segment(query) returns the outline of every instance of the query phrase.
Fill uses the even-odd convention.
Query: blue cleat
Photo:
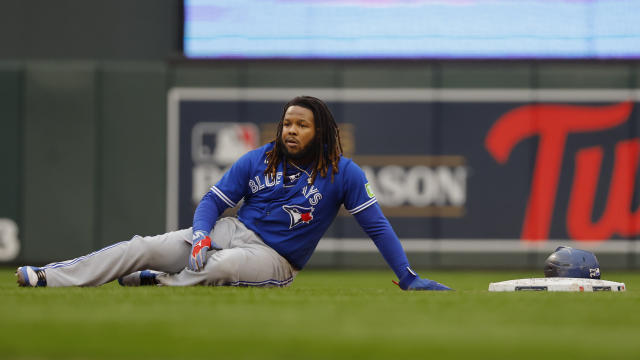
[[[156,271],[150,270],[142,270],[144,271],[139,271],[126,275],[122,277],[118,278],[118,283],[122,286],[145,286],[158,285],[158,281],[156,280],[156,276],[161,273]]]
[[[19,286],[24,287],[47,287],[46,275],[45,271],[41,268],[30,266],[23,266],[16,269],[17,282]]]

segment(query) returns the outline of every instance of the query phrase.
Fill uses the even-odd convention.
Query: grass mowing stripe
[[[486,290],[490,282],[541,275],[526,272],[423,271],[419,273],[456,288],[456,292],[402,292],[390,282],[394,275],[387,271],[303,271],[288,289],[190,287],[186,288],[149,287],[123,288],[114,283],[96,288],[17,288],[12,268],[0,271],[0,359],[148,359],[165,359],[213,357],[222,358],[273,359],[286,357],[311,359],[344,358],[404,358],[493,359],[500,358],[537,359],[541,357],[593,359],[599,358],[637,359],[640,352],[640,316],[637,311],[640,297],[640,272],[606,273],[604,278],[627,283],[626,293],[555,293],[537,292],[515,293],[490,293]]]

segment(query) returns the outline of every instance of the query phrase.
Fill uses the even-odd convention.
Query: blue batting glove
[[[189,259],[188,269],[195,271],[199,271],[203,269],[206,261],[206,256],[209,249],[222,250],[215,242],[213,242],[205,231],[195,231],[193,234],[192,243],[192,247]]]
[[[395,283],[403,290],[434,290],[438,291],[449,290],[454,290],[450,288],[433,280],[425,279],[421,278],[411,269],[407,268],[407,273],[401,278],[399,283]]]

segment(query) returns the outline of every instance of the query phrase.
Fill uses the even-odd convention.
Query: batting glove
[[[189,269],[195,271],[199,271],[203,268],[206,261],[206,256],[209,249],[222,250],[216,243],[212,241],[208,234],[202,231],[197,231],[193,233],[192,247],[189,259]]]
[[[454,290],[433,280],[425,279],[421,278],[411,269],[407,267],[407,273],[401,278],[399,283],[394,281],[395,284],[399,286],[403,290],[434,290],[438,291],[449,290]]]

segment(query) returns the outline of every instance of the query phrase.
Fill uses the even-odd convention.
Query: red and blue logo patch
[[[304,207],[296,205],[283,205],[282,208],[289,214],[290,220],[290,229],[300,224],[309,223],[314,219],[313,211],[316,210],[312,207]]]

